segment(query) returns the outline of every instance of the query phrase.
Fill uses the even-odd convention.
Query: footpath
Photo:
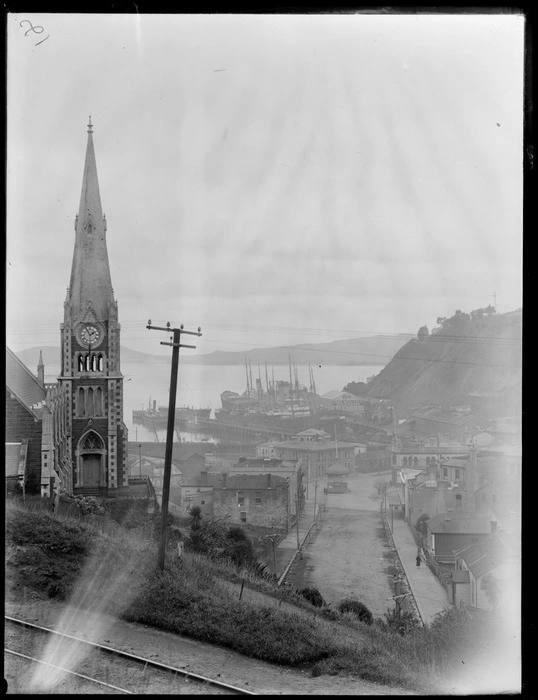
[[[291,527],[285,538],[279,542],[275,548],[277,577],[278,575],[279,581],[288,571],[297,555],[298,549],[302,549],[306,542],[309,535],[315,533],[317,527],[320,527],[323,519],[323,511],[325,507],[327,497],[323,490],[326,485],[326,480],[319,480],[316,493],[313,483],[309,484],[309,490],[308,497],[305,501],[305,506],[298,520],[298,526],[295,522]],[[315,508],[318,525],[314,524],[314,510]],[[271,565],[268,569],[272,570]]]
[[[416,566],[417,545],[408,524],[399,510],[395,510],[393,520],[389,518],[389,524],[393,529],[392,535],[397,552],[422,620],[426,624],[430,624],[433,620],[435,615],[451,605],[444,587],[430,569],[422,557],[421,566]]]

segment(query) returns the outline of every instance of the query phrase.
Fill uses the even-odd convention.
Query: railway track
[[[51,683],[44,692],[56,694],[65,693],[130,694],[210,694],[257,695],[254,692],[161,663],[155,660],[142,657],[5,615],[4,676],[8,684],[7,693],[31,692],[29,682],[38,668],[41,680]],[[35,688],[33,692],[43,692],[43,689]],[[53,647],[54,653],[46,652]]]

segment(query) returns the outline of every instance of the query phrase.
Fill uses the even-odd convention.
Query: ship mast
[[[250,383],[251,391],[254,392],[254,386],[252,378],[252,372],[251,363],[249,360]]]
[[[289,365],[290,387],[290,401],[291,405],[292,417],[294,417],[295,413],[294,414],[293,395],[293,387],[292,374],[291,361],[291,357],[289,354]]]
[[[267,397],[267,401],[268,407],[270,407],[271,401],[271,397],[269,389],[269,385],[267,367],[267,363],[265,360],[265,371],[266,383]]]
[[[245,367],[246,371],[247,391],[247,396],[250,396],[250,392],[249,377],[248,372],[247,357],[245,354]]]

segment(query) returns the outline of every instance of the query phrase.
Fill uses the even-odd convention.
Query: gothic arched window
[[[88,388],[87,401],[87,411],[88,415],[92,416],[95,415],[94,408],[94,391],[92,387]]]
[[[102,440],[98,434],[94,432],[89,432],[86,436],[83,441],[82,448],[83,451],[97,451],[103,449],[103,444]]]
[[[85,414],[85,395],[84,390],[81,386],[78,391],[78,415],[80,416],[84,416]]]
[[[95,392],[94,400],[95,404],[95,415],[100,416],[104,414],[103,405],[103,392],[101,387],[98,387]]]

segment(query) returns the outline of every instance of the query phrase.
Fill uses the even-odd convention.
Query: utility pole
[[[297,549],[300,553],[300,546],[299,525],[299,497],[297,493],[296,498],[296,525],[297,545]]]
[[[278,537],[278,534],[274,534],[270,535],[263,535],[260,539],[266,542],[270,541],[272,545],[273,570],[273,573],[277,576],[276,556],[276,552],[275,541]]]
[[[179,359],[179,347],[195,348],[197,346],[181,344],[181,334],[201,336],[201,327],[195,332],[184,330],[183,324],[178,328],[170,328],[170,321],[165,328],[150,325],[152,320],[148,320],[147,329],[159,330],[167,332],[174,332],[170,342],[161,341],[160,345],[170,345],[172,349],[172,357],[167,429],[163,483],[161,514],[162,519],[158,559],[159,569],[164,570],[167,533],[168,505],[169,498],[174,429],[175,421],[175,410],[177,387],[177,378]]]
[[[317,490],[318,480],[316,480],[315,483],[315,488],[314,507],[314,521],[316,521],[316,512],[317,494]]]
[[[139,449],[139,473],[141,477],[142,475],[142,463],[141,448],[141,444],[138,445]]]

